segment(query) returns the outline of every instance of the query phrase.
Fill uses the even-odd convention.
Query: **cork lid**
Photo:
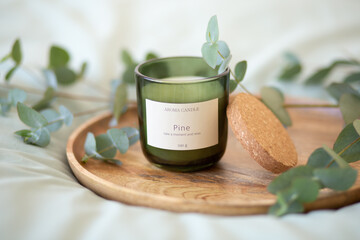
[[[259,100],[254,96],[244,93],[239,93],[227,108],[227,115],[230,127],[231,127],[236,137],[251,156],[255,160],[264,168],[274,173],[280,173],[296,165],[297,163],[297,153],[294,145],[288,133],[281,123],[273,113]]]

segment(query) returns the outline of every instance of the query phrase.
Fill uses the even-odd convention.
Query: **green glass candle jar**
[[[140,136],[140,141],[144,154],[149,161],[161,168],[174,171],[196,171],[211,166],[220,160],[225,151],[227,140],[227,126],[226,109],[229,97],[229,68],[219,75],[216,70],[209,67],[201,57],[170,57],[150,60],[138,65],[135,70]]]

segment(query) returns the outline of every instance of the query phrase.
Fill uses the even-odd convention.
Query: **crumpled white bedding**
[[[260,85],[272,83],[281,62],[281,54],[286,50],[292,50],[300,56],[306,68],[302,78],[318,67],[327,64],[336,57],[360,56],[360,2],[354,0],[342,1],[338,0],[322,1],[214,1],[144,1],[22,1],[2,0],[0,4],[0,55],[5,55],[16,37],[23,39],[24,63],[34,69],[46,65],[48,47],[52,43],[57,43],[69,49],[73,56],[72,66],[79,66],[81,61],[88,60],[90,68],[86,80],[105,85],[120,74],[119,49],[126,47],[139,59],[149,50],[154,50],[163,56],[176,55],[199,55],[208,19],[214,14],[218,15],[221,39],[226,40],[232,51],[234,62],[247,58],[249,65],[245,83],[251,90],[258,90]],[[189,213],[182,214],[147,208],[131,206],[101,198],[78,183],[68,165],[65,153],[66,140],[71,131],[84,121],[86,117],[75,120],[73,126],[52,134],[51,144],[45,148],[41,148],[25,144],[12,133],[25,127],[13,109],[6,117],[0,116],[0,239],[87,239],[302,239],[360,239],[360,203],[336,210],[315,211],[308,214],[290,215],[279,219],[268,215],[233,217],[226,217]],[[287,89],[288,94],[322,98],[326,98],[326,94],[320,89],[310,89],[297,84],[279,86]],[[22,71],[18,71],[12,82],[33,87],[42,87]],[[80,83],[70,89],[66,88],[61,90],[96,95],[102,95],[85,83]],[[95,104],[59,100],[74,111],[93,107]],[[1,82],[10,64],[2,64],[0,68]],[[335,72],[329,79],[338,81],[343,73]],[[5,96],[6,91],[0,87],[0,97]],[[34,95],[29,95],[30,102],[39,98]]]

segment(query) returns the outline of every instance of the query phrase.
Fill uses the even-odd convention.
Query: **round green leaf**
[[[284,68],[281,72],[279,76],[280,81],[281,80],[288,81],[293,79],[301,72],[302,68],[301,64],[297,56],[292,53],[288,52],[286,53],[285,54],[286,64]]]
[[[55,68],[64,67],[66,66],[70,59],[70,57],[67,51],[64,49],[58,46],[52,46],[50,49],[49,63],[49,67],[51,68]]]
[[[48,87],[50,87],[54,89],[57,89],[58,86],[56,76],[53,70],[47,69],[43,69],[42,72],[46,80],[47,86]]]
[[[16,89],[11,89],[8,94],[8,102],[12,104],[14,106],[16,106],[18,102],[19,102],[23,103],[26,99],[27,95],[26,92],[20,89],[18,89],[14,88]]]
[[[61,120],[61,115],[56,111],[52,109],[46,109],[40,112],[46,119],[49,123],[52,122],[54,122],[46,126],[47,129],[51,132],[58,131],[56,130],[60,129],[63,123],[63,120]]]
[[[135,81],[134,72],[137,65],[135,64],[131,65],[128,65],[124,72],[123,71],[122,78],[123,82],[127,83],[128,84],[134,85],[135,83]]]
[[[336,190],[343,191],[347,190],[348,189],[355,183],[357,176],[357,171],[350,167],[346,167],[348,168],[334,168],[316,169],[314,170],[314,174],[322,183],[325,187]]]
[[[359,136],[360,134],[360,120],[358,119],[356,119],[353,123],[354,128],[358,134]]]
[[[54,70],[58,84],[63,85],[68,85],[72,84],[76,81],[76,77],[77,77],[75,73],[70,69],[66,67],[59,67],[55,69]]]
[[[138,141],[140,136],[139,135],[139,130],[135,128],[129,127],[125,127],[120,129],[122,129],[122,130],[126,132],[129,142],[130,145],[132,145]]]
[[[219,36],[218,24],[217,17],[216,15],[215,15],[211,17],[208,23],[208,25],[206,33],[206,38],[207,42],[214,43],[218,40]]]
[[[70,126],[72,123],[74,117],[73,115],[65,106],[61,105],[60,107],[59,105],[59,110],[60,114],[63,119],[64,123],[68,126]]]
[[[47,128],[40,128],[34,132],[35,133],[33,134],[38,136],[35,141],[35,139],[29,138],[28,141],[32,144],[42,147],[46,147],[50,142],[50,134]]]
[[[21,121],[25,124],[31,127],[35,128],[39,128],[46,125],[48,123],[45,117],[33,109],[20,102],[18,102],[17,107],[18,115]]]
[[[122,61],[128,66],[134,65],[135,63],[132,58],[130,54],[127,50],[123,49],[125,50],[122,50],[121,55]]]
[[[22,58],[22,54],[21,50],[20,41],[21,40],[17,39],[16,40],[14,43],[12,47],[11,56],[14,61],[15,61],[16,65],[19,65],[21,62]]]
[[[292,168],[276,177],[268,186],[267,188],[269,192],[274,194],[287,188],[290,187],[293,179],[299,177],[311,177],[313,174],[313,168],[310,166],[297,166],[299,167]]]
[[[360,96],[348,93],[344,94],[340,97],[339,105],[344,120],[346,124],[352,123],[354,120],[360,117]]]
[[[103,157],[99,154],[97,153],[97,149],[95,137],[93,133],[89,132],[88,131],[84,145],[85,153],[89,156],[91,156],[98,159],[103,159]]]
[[[360,81],[360,72],[356,72],[354,73],[353,73],[347,76],[344,80],[345,83],[349,83],[358,82]]]
[[[218,70],[218,72],[219,74],[225,71],[228,66],[230,61],[231,61],[232,55],[229,55],[221,64]]]
[[[218,53],[218,46],[217,44],[205,43],[204,43],[201,50],[202,54],[203,57],[206,62],[211,68],[215,69],[217,61]]]
[[[324,168],[328,166],[333,159],[323,148],[318,148],[311,154],[308,160],[307,165],[312,167],[315,168]],[[334,162],[335,163],[331,165],[337,166],[338,165]]]
[[[5,76],[5,81],[7,81],[8,82],[14,73],[17,69],[18,67],[18,65],[16,65],[10,69]]]
[[[246,73],[247,67],[247,61],[240,61],[242,62],[238,62],[235,67],[235,73],[236,79],[239,83],[240,82],[243,80]]]
[[[356,95],[360,95],[358,91],[357,91],[348,84],[346,83],[331,83],[326,89],[328,93],[338,101],[339,101],[342,95],[348,93]]]
[[[148,60],[158,58],[158,55],[152,52],[150,52],[146,54],[145,60]]]
[[[36,103],[32,106],[32,108],[38,111],[48,107],[52,102],[55,98],[55,91],[52,87],[48,87],[44,93],[43,98],[41,99]]]
[[[103,158],[110,159],[114,158],[116,154],[116,149],[111,140],[107,134],[102,134],[95,137],[97,153],[101,155]]]
[[[107,134],[115,147],[123,154],[128,150],[129,146],[129,140],[126,132],[120,129],[114,128],[107,130]]]
[[[286,126],[291,126],[292,124],[291,118],[286,110],[283,105],[284,103],[284,98],[282,92],[276,88],[272,87],[265,87],[261,88],[261,95],[263,103],[271,110],[280,121],[280,122]]]
[[[84,75],[87,68],[87,62],[83,62],[81,66],[80,71],[78,74],[77,78],[82,78]]]
[[[350,163],[350,162],[354,162],[359,160],[360,158],[360,142],[353,143],[355,140],[359,138],[359,135],[354,127],[353,123],[349,123],[340,133],[337,138],[335,142],[333,147],[334,151],[338,153],[347,148],[341,155],[341,157]]]
[[[218,51],[221,53],[217,55],[217,61],[216,65],[220,65],[224,60],[225,59],[229,57],[230,55],[230,50],[227,44],[225,43],[227,42],[221,41],[217,41]]]
[[[231,94],[237,87],[237,82],[235,80],[231,79],[229,83],[229,90]]]
[[[324,144],[322,148],[336,161],[336,163],[340,166],[338,167],[344,168],[349,167],[348,163],[341,157],[332,149],[325,145]]]
[[[291,188],[296,192],[297,196],[297,200],[302,203],[311,202],[316,200],[319,192],[320,187],[318,183],[311,179],[312,178],[298,177],[300,178],[296,178],[292,181],[292,185]]]
[[[324,81],[327,76],[329,75],[333,68],[331,67],[326,67],[328,68],[324,68],[317,71],[306,79],[305,82],[305,84],[311,85],[320,84]]]

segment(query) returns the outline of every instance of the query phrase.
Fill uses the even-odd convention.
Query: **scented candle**
[[[140,140],[143,152],[149,161],[161,168],[176,171],[194,171],[208,167],[219,161],[225,150],[227,139],[227,127],[226,108],[228,103],[229,89],[229,70],[219,74],[207,65],[201,57],[171,57],[151,60],[138,65],[135,70],[140,134]]]

